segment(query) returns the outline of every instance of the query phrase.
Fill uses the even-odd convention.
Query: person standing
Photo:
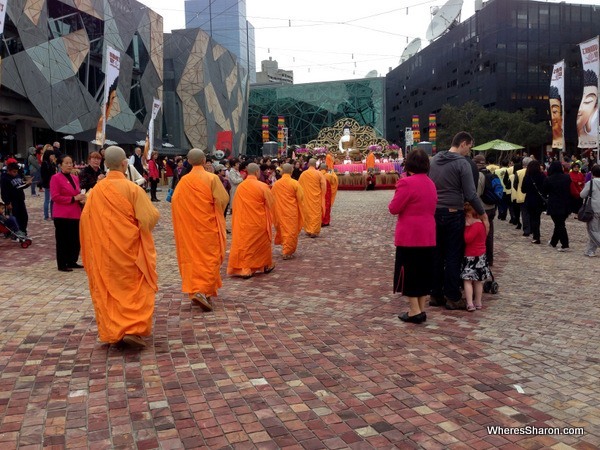
[[[571,200],[572,204],[571,206],[571,210],[576,216],[583,203],[583,201],[580,195],[582,191],[585,184],[585,177],[582,173],[580,169],[580,163],[576,161],[571,165],[571,170],[569,174],[571,181],[570,191],[572,196]]]
[[[144,169],[144,165],[142,159],[142,151],[140,147],[135,147],[134,152],[129,159],[129,163],[141,174],[143,175],[145,171]]]
[[[160,215],[157,209],[153,206],[142,188],[126,179],[125,174],[128,163],[125,153],[120,147],[112,146],[105,150],[105,164],[110,171],[105,179],[99,182],[87,198],[86,205],[81,215],[80,230],[83,263],[88,276],[90,293],[94,306],[100,341],[113,344],[121,342],[136,348],[147,346],[141,336],[151,335],[155,296],[157,289],[156,254],[152,233]]]
[[[444,306],[448,309],[455,309],[464,308],[461,291],[461,266],[464,253],[464,230],[465,224],[464,203],[468,202],[472,205],[482,221],[487,224],[488,220],[485,211],[476,191],[473,174],[470,163],[465,159],[474,143],[473,138],[469,133],[462,131],[454,136],[450,150],[437,153],[431,162],[430,176],[436,187],[438,197],[435,214],[436,228],[436,247],[434,261],[432,268],[432,286],[430,302],[430,306]]]
[[[232,210],[234,196],[237,188],[243,180],[242,174],[240,172],[240,159],[234,158],[231,162],[231,167],[228,174],[228,178],[231,185],[230,196],[230,200],[229,209]]]
[[[325,209],[322,217],[322,221],[321,226],[324,227],[329,226],[331,221],[332,194],[332,186],[331,179],[328,173],[328,169],[325,164],[321,164],[319,168],[325,179],[326,183],[325,205]]]
[[[44,149],[40,171],[41,176],[40,187],[44,189],[44,203],[43,208],[44,216],[44,220],[51,220],[52,212],[52,206],[50,188],[50,181],[53,175],[56,174],[56,157],[53,148],[49,144],[44,147]]]
[[[588,195],[591,188],[592,190],[591,200],[594,216],[592,220],[586,223],[589,240],[584,254],[589,257],[596,257],[596,251],[600,245],[600,165],[596,164],[591,168],[592,179],[586,183],[580,194],[581,199],[585,199]]]
[[[61,162],[61,171],[53,176],[50,182],[50,189],[53,205],[53,212],[52,216],[55,228],[56,252],[56,257],[58,270],[64,272],[70,272],[75,268],[83,268],[77,262],[79,258],[80,250],[79,228],[82,206],[85,202],[87,196],[81,193],[79,180],[77,176],[72,174],[74,168],[71,156],[64,156]]]
[[[260,168],[256,163],[250,163],[247,168],[248,176],[237,188],[233,204],[232,215],[232,240],[227,270],[227,274],[241,277],[247,279],[253,276],[255,272],[270,273],[274,268],[272,261],[272,226],[273,220],[272,216],[273,198],[269,188],[266,184],[258,180]]]
[[[229,197],[219,177],[206,171],[204,167],[206,156],[201,150],[194,148],[189,151],[187,157],[193,169],[179,181],[172,198],[172,215],[178,264],[182,280],[182,291],[188,294],[191,301],[197,304],[205,311],[212,311],[213,307],[211,298],[217,296],[217,291],[222,285],[220,269],[225,257],[226,237],[224,212],[229,202]]]
[[[407,176],[400,178],[396,186],[395,194],[388,207],[391,214],[398,216],[395,232],[396,258],[395,263],[393,293],[398,292],[407,297],[409,304],[409,311],[398,316],[403,322],[422,323],[427,319],[425,308],[426,299],[432,288],[430,273],[423,268],[432,267],[436,241],[436,228],[435,215],[437,199],[437,193],[435,185],[427,175],[430,167],[428,155],[421,149],[415,149],[408,154],[405,163],[405,169]]]
[[[297,248],[299,234],[302,228],[303,220],[301,210],[304,195],[303,190],[298,181],[294,180],[291,176],[294,167],[287,163],[282,165],[282,176],[273,186],[271,191],[274,199],[274,218],[276,232],[275,239],[275,245],[282,245],[282,258],[285,260],[292,259]]]
[[[531,231],[529,211],[525,206],[526,193],[522,191],[523,182],[527,169],[528,165],[532,160],[529,156],[522,158],[522,166],[519,168],[515,167],[514,172],[513,190],[514,194],[512,198],[516,202],[515,211],[520,211],[520,221],[516,228],[516,229],[520,229],[522,223],[523,234],[524,238],[530,236]]]
[[[100,166],[101,165],[102,157],[99,152],[91,152],[88,158],[88,165],[79,173],[79,177],[80,187],[86,191],[90,190],[95,186],[98,181],[102,180],[105,176],[104,172]]]
[[[19,171],[19,165],[15,162],[9,162],[6,167],[6,172],[1,174],[0,188],[2,201],[5,203],[5,209],[10,211],[17,221],[20,231],[27,235],[28,219],[28,215],[25,202],[25,189],[29,186],[30,182],[25,182]]]
[[[40,180],[40,164],[37,155],[41,152],[35,148],[37,147],[30,147],[28,150],[28,160],[29,174],[32,178],[31,191],[31,196],[37,196],[35,187]]]
[[[157,202],[161,201],[156,197],[157,188],[160,177],[160,169],[158,161],[158,153],[153,151],[150,161],[148,161],[148,173],[150,186],[151,200],[153,202]]]
[[[536,160],[532,160],[528,164],[522,186],[522,192],[526,194],[524,204],[524,206],[528,211],[530,230],[533,235],[532,244],[540,244],[541,213],[546,209],[545,200],[542,193],[544,181],[546,177],[542,171],[542,166],[540,162]]]
[[[304,200],[302,204],[302,212],[304,220],[304,229],[308,237],[314,238],[319,235],[321,228],[322,220],[325,210],[325,199],[327,191],[327,185],[326,180],[323,174],[316,170],[316,159],[311,158],[308,162],[308,166],[307,170],[303,171],[299,178],[299,182],[303,189],[304,195]]]
[[[566,251],[569,247],[569,239],[566,227],[566,221],[570,212],[571,201],[570,190],[571,180],[568,174],[564,172],[563,165],[558,161],[553,161],[548,168],[548,176],[543,180],[542,190],[548,197],[547,213],[551,218],[554,224],[553,234],[549,242],[550,247],[556,248],[560,241],[561,247],[557,251]]]

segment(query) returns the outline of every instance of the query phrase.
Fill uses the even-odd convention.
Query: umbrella
[[[504,140],[496,139],[472,148],[472,150],[477,151],[486,151],[490,150],[505,151],[514,151],[523,149],[525,147],[505,141]]]

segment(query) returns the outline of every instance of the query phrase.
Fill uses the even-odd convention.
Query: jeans
[[[45,188],[44,191],[44,207],[43,205],[44,213],[44,219],[47,219],[51,217],[52,209],[52,204],[50,190],[49,188]]]
[[[560,241],[562,248],[569,248],[569,240],[565,223],[569,215],[568,213],[565,215],[551,215],[551,218],[554,223],[554,229],[553,234],[550,241],[550,245],[555,247]]]
[[[462,296],[461,291],[462,281],[460,277],[462,263],[462,259],[464,254],[464,234],[465,220],[464,211],[460,210],[452,212],[444,208],[438,208],[435,213],[436,227],[436,240],[435,255],[432,274],[432,288],[431,295],[436,298],[442,299],[444,295],[448,301],[459,301]]]
[[[31,191],[31,195],[36,195],[36,187],[39,182],[41,178],[40,173],[38,170],[32,177]]]

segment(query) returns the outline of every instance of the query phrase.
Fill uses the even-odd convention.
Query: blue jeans
[[[446,208],[438,208],[435,213],[436,227],[436,243],[432,277],[432,288],[431,295],[436,298],[441,300],[445,296],[447,300],[454,301],[460,300],[462,296],[461,291],[462,281],[460,277],[463,256],[464,254],[464,238],[465,218],[463,209],[455,211],[450,211]]]
[[[46,219],[50,218],[51,213],[52,205],[51,197],[49,188],[45,188],[44,191],[44,219]]]

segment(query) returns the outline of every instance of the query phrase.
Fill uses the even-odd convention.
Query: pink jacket
[[[406,247],[430,247],[436,245],[436,233],[435,214],[437,199],[437,192],[433,181],[425,174],[416,174],[411,176],[401,178],[396,185],[396,192],[388,207],[391,214],[398,215],[398,219],[395,231],[395,245]]]
[[[160,174],[156,160],[152,160],[148,161],[148,174],[150,178],[157,179],[160,177]]]
[[[80,193],[80,186],[78,177],[74,175],[71,175],[76,187],[75,190],[61,171],[51,177],[50,186],[51,198],[53,202],[52,211],[52,218],[80,219],[81,213],[81,204],[77,201],[71,202],[72,198]]]

